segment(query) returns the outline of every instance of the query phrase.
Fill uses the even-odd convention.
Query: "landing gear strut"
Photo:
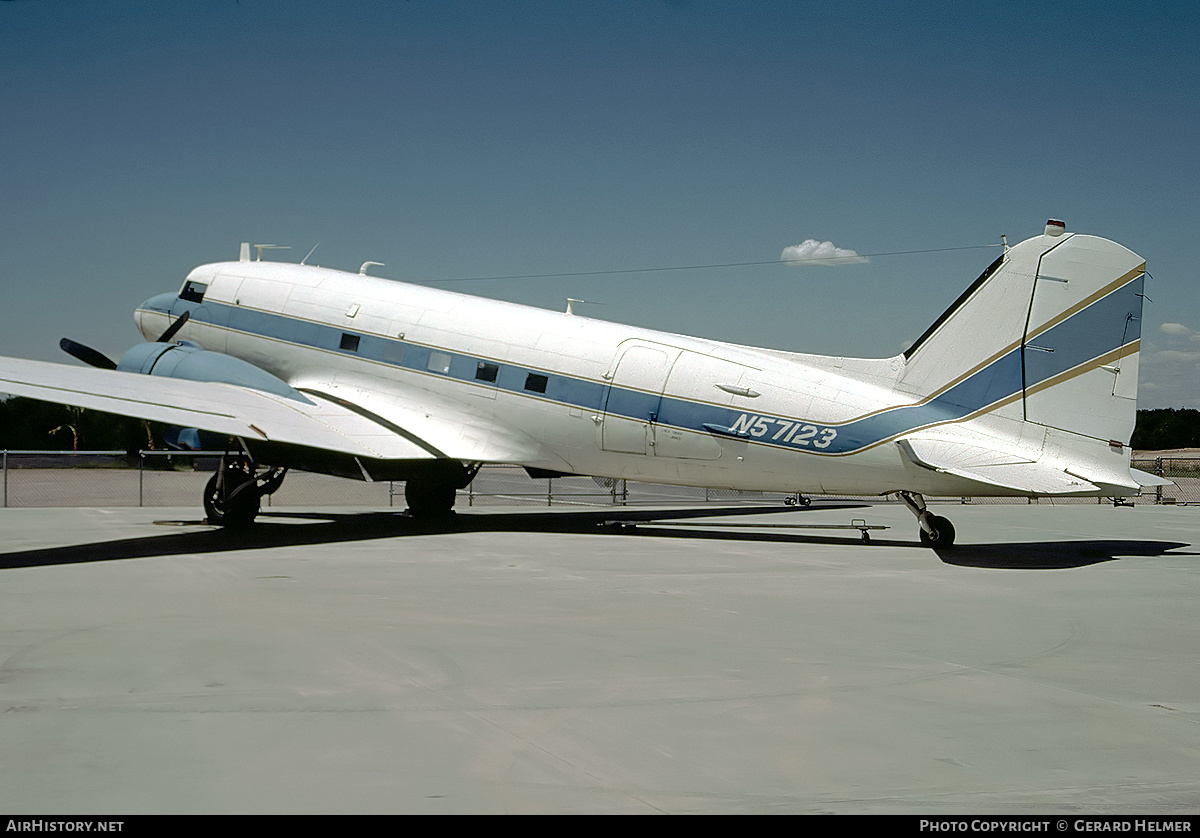
[[[220,526],[233,527],[246,526],[253,522],[260,509],[262,497],[273,493],[280,487],[286,473],[286,468],[270,467],[261,470],[245,455],[227,455],[222,458],[217,471],[206,485],[203,501],[208,523]]]
[[[919,493],[900,491],[899,496],[917,518],[920,527],[919,536],[923,545],[935,548],[947,548],[953,545],[956,531],[950,521],[944,517],[933,515],[927,508],[923,498]]]

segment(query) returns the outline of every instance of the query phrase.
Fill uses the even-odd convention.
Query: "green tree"
[[[162,446],[153,443],[157,435],[149,436],[147,423],[142,420],[20,397],[11,397],[0,401],[0,448],[11,450],[62,450],[66,449],[119,450],[134,452],[145,448]],[[64,444],[68,437],[71,441],[70,447]]]
[[[1165,408],[1161,409],[1140,410],[1137,413],[1137,422],[1132,439],[1132,447],[1139,450],[1156,450],[1195,447],[1200,447],[1200,410],[1181,408]]]

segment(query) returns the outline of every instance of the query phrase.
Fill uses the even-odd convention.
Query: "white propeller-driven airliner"
[[[1043,233],[1005,250],[904,354],[884,359],[828,357],[744,346],[648,330],[368,276],[368,263],[356,274],[298,264],[253,261],[245,244],[239,261],[203,265],[190,272],[179,291],[152,297],[136,308],[135,319],[145,339],[114,363],[100,353],[64,338],[62,348],[97,369],[0,357],[0,391],[217,433],[228,453],[205,491],[204,506],[213,524],[247,524],[290,467],[360,479],[404,481],[411,515],[444,515],[483,463],[519,464],[535,475],[574,474],[684,485],[791,493],[898,494],[917,517],[921,541],[939,547],[954,543],[951,522],[928,511],[922,496],[1129,496],[1161,480],[1130,468],[1129,442],[1135,418],[1145,261],[1112,240],[1067,232],[1062,222],[1050,221]]]

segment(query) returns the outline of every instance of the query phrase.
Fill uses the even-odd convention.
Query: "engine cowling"
[[[196,381],[227,383],[274,394],[311,404],[307,398],[278,377],[244,360],[219,352],[208,350],[187,342],[173,343],[147,342],[133,347],[124,354],[117,365],[119,371],[168,377]],[[216,449],[224,445],[224,437],[194,428],[170,427],[164,433],[164,441],[172,448],[196,450]]]
[[[246,361],[224,353],[204,349],[188,342],[174,343],[147,342],[134,346],[123,355],[117,365],[118,371],[130,372],[197,381],[226,383],[266,392],[311,404],[307,398],[278,377]]]

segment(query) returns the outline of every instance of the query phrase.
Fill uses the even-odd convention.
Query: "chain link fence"
[[[1193,504],[1200,503],[1200,458],[1168,457],[1160,457],[1152,459],[1136,459],[1132,462],[1133,467],[1173,481],[1173,485],[1162,486],[1151,491],[1152,502],[1166,504]]]
[[[220,452],[191,453],[144,451],[133,454],[111,451],[3,451],[3,507],[198,507],[205,485],[217,468]],[[779,493],[696,488],[586,477],[530,478],[522,467],[497,465],[482,468],[470,486],[459,491],[458,506],[600,506],[654,504],[740,503],[775,504],[795,499]],[[403,483],[389,481],[370,483],[292,470],[276,493],[264,499],[264,506],[404,508]],[[1200,458],[1160,458],[1134,460],[1133,467],[1174,480],[1174,484],[1146,491],[1137,503],[1200,504]],[[986,498],[952,497],[926,500],[965,503],[1102,504],[1112,502],[1104,498]],[[837,496],[878,503],[879,496]]]

